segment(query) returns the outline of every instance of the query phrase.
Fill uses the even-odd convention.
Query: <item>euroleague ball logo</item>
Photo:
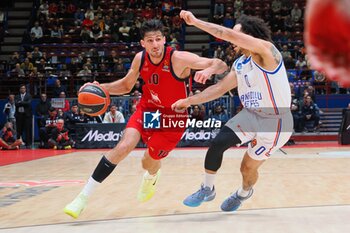
[[[99,87],[91,85],[87,85],[84,89],[85,91],[89,91],[93,93],[95,93],[99,95],[105,96],[104,92]]]

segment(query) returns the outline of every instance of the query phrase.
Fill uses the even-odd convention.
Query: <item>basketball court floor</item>
[[[52,233],[71,232],[84,233],[91,232],[170,233],[174,232],[194,233],[198,232],[277,233],[329,233],[350,232],[350,147],[342,147],[333,142],[284,147],[285,154],[279,151],[262,166],[259,181],[255,188],[255,194],[236,212],[224,213],[220,211],[221,202],[241,184],[239,169],[240,163],[245,148],[231,149],[226,152],[222,167],[216,178],[217,195],[215,200],[196,208],[188,208],[181,203],[184,198],[198,189],[203,177],[203,164],[206,148],[178,149],[172,152],[170,156],[163,161],[162,173],[155,196],[147,203],[138,203],[136,196],[143,173],[140,160],[143,153],[142,149],[133,151],[129,157],[117,166],[116,170],[95,192],[79,219],[75,220],[63,213],[63,209],[81,189],[105,150],[78,150],[62,151],[40,150],[0,151],[0,232]]]

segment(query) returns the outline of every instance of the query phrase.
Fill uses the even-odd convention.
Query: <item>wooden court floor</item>
[[[306,147],[300,148],[284,148],[288,155],[278,152],[261,167],[259,182],[255,187],[255,195],[245,203],[239,211],[232,213],[221,213],[220,208],[221,202],[240,185],[241,181],[239,170],[240,162],[245,149],[231,149],[226,152],[223,164],[216,178],[216,199],[197,208],[190,208],[183,205],[182,201],[185,197],[198,189],[203,177],[203,163],[206,149],[178,149],[162,162],[162,173],[155,196],[147,203],[138,203],[136,196],[143,173],[140,163],[143,150],[136,150],[118,166],[114,172],[96,191],[90,199],[87,207],[77,221],[62,213],[63,207],[75,197],[79,192],[99,160],[102,152],[96,151],[82,151],[20,163],[0,167],[0,220],[0,232],[50,232],[141,232],[145,233],[196,232],[252,232],[269,233],[280,232],[314,233],[350,232],[349,218],[350,214],[350,147]]]

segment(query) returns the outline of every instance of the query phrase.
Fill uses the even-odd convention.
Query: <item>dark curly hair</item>
[[[241,31],[256,38],[258,38],[272,42],[271,35],[271,31],[269,26],[260,18],[253,16],[242,15],[237,19],[236,24],[241,24]]]
[[[142,39],[143,39],[146,33],[149,32],[160,31],[164,36],[164,29],[163,25],[161,21],[154,19],[150,19],[152,20],[145,21],[142,25],[140,29],[140,35]]]

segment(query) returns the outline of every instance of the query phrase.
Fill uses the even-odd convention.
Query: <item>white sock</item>
[[[100,183],[96,181],[91,177],[90,177],[84,187],[82,191],[80,192],[84,195],[88,197],[92,194],[95,189]]]
[[[204,182],[204,187],[210,187],[208,188],[213,189],[214,183],[215,178],[216,174],[213,174],[205,173]]]
[[[244,190],[242,187],[238,189],[237,194],[241,197],[247,197],[249,195],[250,191],[250,188],[248,191]]]
[[[154,175],[149,174],[149,173],[147,170],[144,175],[145,180],[146,179],[150,179],[151,180],[155,178],[156,178],[157,174],[156,172]]]

